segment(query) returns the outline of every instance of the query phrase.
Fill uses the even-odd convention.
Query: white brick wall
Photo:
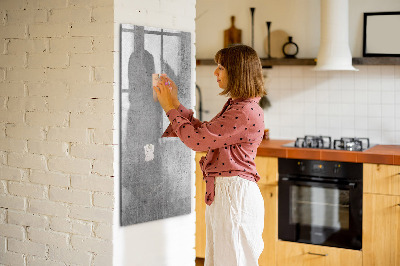
[[[112,142],[114,113],[113,88],[113,35],[113,0],[1,0],[0,9],[0,265],[112,265],[112,230],[114,202],[113,155],[114,146]]]

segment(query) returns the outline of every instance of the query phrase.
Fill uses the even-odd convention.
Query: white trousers
[[[231,177],[215,177],[215,197],[213,202],[210,206],[206,205],[205,219],[206,221],[206,241],[205,266],[258,266],[258,259],[264,247],[262,236],[264,225],[264,201],[259,188],[256,183],[237,176]]]

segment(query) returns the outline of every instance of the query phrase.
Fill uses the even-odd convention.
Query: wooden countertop
[[[282,147],[283,144],[294,142],[294,140],[263,140],[257,151],[257,156],[263,156],[283,158],[318,160],[347,162],[370,163],[396,165],[400,165],[400,145],[376,145],[369,149],[362,152],[352,151],[330,150],[321,149],[303,148]]]

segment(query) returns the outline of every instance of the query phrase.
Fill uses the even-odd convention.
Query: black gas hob
[[[287,143],[282,146],[288,147],[305,148],[328,149],[338,150],[353,151],[363,151],[368,149],[375,145],[370,144],[369,138],[345,137],[331,141],[333,139],[329,136],[325,136],[307,135],[303,137],[298,137],[295,142]]]

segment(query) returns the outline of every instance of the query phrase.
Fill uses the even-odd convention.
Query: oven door
[[[328,246],[361,250],[362,245],[362,181],[356,182],[345,182],[332,179],[328,180],[312,177],[284,177],[280,176],[279,182],[278,221],[278,238],[283,240]]]

